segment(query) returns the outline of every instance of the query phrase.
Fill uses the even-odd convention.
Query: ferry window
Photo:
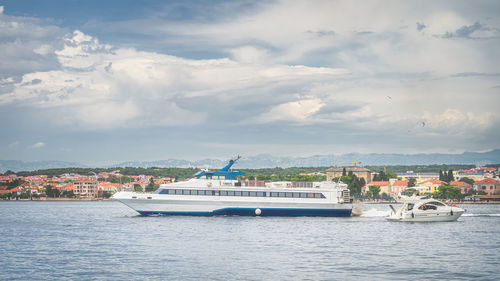
[[[249,196],[249,192],[247,191],[242,191],[242,196]]]
[[[293,197],[293,193],[291,192],[286,192],[286,197]]]
[[[211,195],[209,196],[213,195],[213,192],[210,190],[206,190],[205,193],[205,195]]]
[[[272,192],[270,193],[271,197],[278,197],[278,192]]]
[[[307,193],[307,197],[310,198],[314,198],[314,193]]]
[[[227,191],[228,196],[234,196],[234,191]]]
[[[250,191],[249,194],[249,196],[254,197],[258,196],[257,195],[257,192],[253,191]]]
[[[222,190],[221,192],[220,190],[220,195],[223,196],[227,196],[227,191]]]
[[[315,193],[315,198],[322,198],[322,194],[320,193]]]
[[[152,199],[152,197],[147,197],[147,199]]]
[[[285,197],[285,192],[279,192],[279,197]]]
[[[307,197],[307,193],[300,193],[300,198],[306,198]]]
[[[292,198],[299,198],[300,197],[300,193],[294,192],[292,196],[294,197]]]
[[[180,195],[182,195],[182,190],[178,189],[176,189],[175,192],[175,194]]]
[[[193,195],[197,195],[197,190],[191,190],[190,194]]]
[[[241,196],[241,191],[235,191],[235,196]]]
[[[198,190],[197,194],[198,192],[198,195],[205,195],[205,191],[203,190]]]
[[[189,195],[190,194],[190,190],[183,190],[183,195]]]
[[[266,197],[266,196],[265,192],[256,192],[258,197]]]

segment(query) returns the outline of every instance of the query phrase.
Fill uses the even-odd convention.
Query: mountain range
[[[376,153],[362,154],[364,153],[351,153],[335,155],[316,155],[308,157],[282,157],[266,154],[244,157],[237,164],[236,168],[264,168],[285,167],[344,166],[354,165],[354,161],[361,162],[362,165],[419,165],[442,164],[471,164],[480,165],[500,163],[500,148],[485,152],[466,152],[459,154],[443,154],[439,153],[423,154],[398,154]],[[166,159],[168,160],[146,161],[132,161],[122,162],[111,165],[99,166],[103,168],[120,167],[185,167],[218,168],[222,167],[227,163],[228,159],[206,159],[194,161],[175,159]],[[20,171],[28,171],[42,169],[76,167],[86,168],[90,166],[75,162],[55,161],[38,161],[28,162],[17,160],[0,160],[0,172],[4,172],[10,170],[15,172]]]

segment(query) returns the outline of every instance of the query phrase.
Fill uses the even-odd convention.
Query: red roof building
[[[406,180],[397,180],[393,182],[392,181],[391,188],[391,194],[399,194],[403,193],[403,192],[408,186],[408,181]]]
[[[461,189],[461,193],[464,194],[471,190],[473,186],[465,182],[457,181],[452,181],[451,183],[450,181],[450,186],[457,187]]]
[[[500,180],[498,180],[490,178],[487,178],[480,181],[475,182],[473,186],[474,190],[478,191],[482,191],[486,193],[486,195],[500,195]]]

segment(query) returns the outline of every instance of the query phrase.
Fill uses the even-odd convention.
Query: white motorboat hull
[[[414,222],[442,222],[455,221],[465,212],[463,211],[455,210],[452,215],[450,211],[445,213],[444,212],[432,213],[419,213],[413,212],[413,217],[411,212],[407,213],[403,213],[403,215],[393,214],[385,218],[390,221]]]

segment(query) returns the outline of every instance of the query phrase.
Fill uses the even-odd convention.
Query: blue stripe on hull
[[[323,216],[346,217],[351,216],[352,209],[299,209],[279,208],[281,209],[273,208],[262,208],[260,216]],[[178,215],[201,216],[229,215],[250,216],[257,216],[255,213],[256,208],[226,208],[222,209],[219,209],[212,212],[182,212],[144,211],[137,211],[142,215],[160,214],[165,215]]]

